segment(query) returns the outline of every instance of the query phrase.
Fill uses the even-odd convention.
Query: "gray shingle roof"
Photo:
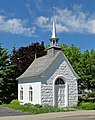
[[[35,59],[32,63],[21,76],[17,78],[17,80],[25,78],[29,78],[36,77],[42,74],[52,63],[58,56],[60,54],[60,50],[59,52],[57,52],[55,56],[51,56],[51,57],[48,55],[46,55],[42,57]]]

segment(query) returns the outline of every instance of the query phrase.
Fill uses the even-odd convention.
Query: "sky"
[[[15,45],[18,50],[21,47],[27,46],[34,42],[39,42],[40,44],[43,40],[45,45],[45,46],[50,44],[49,40],[51,36],[52,28],[52,21],[55,20],[56,22],[56,26],[57,36],[59,39],[59,44],[65,44],[69,46],[72,44],[81,49],[81,51],[85,51],[86,49],[91,50],[91,49],[95,49],[95,0],[0,0],[0,42],[5,49],[8,49],[9,52],[11,52],[14,45]]]

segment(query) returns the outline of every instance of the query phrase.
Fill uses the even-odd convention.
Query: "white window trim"
[[[23,87],[20,87],[20,100],[24,101],[23,100]]]
[[[33,100],[33,88],[31,87],[29,87],[29,101],[32,102]]]

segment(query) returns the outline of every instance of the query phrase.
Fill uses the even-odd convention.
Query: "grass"
[[[2,107],[6,107],[11,108],[17,110],[19,110],[23,112],[31,112],[33,114],[39,114],[44,113],[57,112],[64,112],[71,111],[75,111],[75,109],[73,108],[59,108],[51,106],[46,105],[42,105],[36,104],[37,105],[28,104],[22,105],[16,104],[18,105],[14,104],[3,104]]]
[[[7,107],[15,110],[19,110],[23,112],[31,112],[31,114],[37,114],[46,113],[57,112],[61,112],[74,111],[78,109],[85,110],[95,110],[95,101],[94,103],[90,102],[82,102],[76,106],[72,108],[59,108],[47,105],[48,104],[43,105],[39,105],[39,104],[34,105],[29,103],[22,105],[19,104],[18,100],[14,100],[9,104],[4,104],[0,106],[1,107]]]

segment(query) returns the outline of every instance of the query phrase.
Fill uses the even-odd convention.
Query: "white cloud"
[[[21,34],[25,36],[32,36],[35,32],[35,27],[29,28],[31,27],[26,27],[25,21],[23,21],[20,19],[15,19],[17,18],[12,19],[8,19],[4,16],[0,15],[0,31],[7,32],[14,34]]]
[[[37,23],[40,27],[46,27],[48,25],[49,19],[50,18],[46,17],[40,16],[39,18],[38,16]]]
[[[95,19],[91,19],[93,20],[89,20],[88,23],[88,31],[91,33],[95,34]]]
[[[43,5],[43,0],[35,0],[35,4],[38,11],[43,11],[44,3]]]
[[[58,24],[56,25],[57,29],[58,32],[64,32],[62,31],[69,32],[69,29],[63,25],[63,27],[61,24]]]
[[[38,17],[37,22],[35,23],[39,23],[37,25],[42,28],[43,28],[47,29],[46,28],[50,29],[51,23],[53,19],[56,19],[57,23],[57,32],[71,32],[86,33],[95,34],[95,15],[92,15],[88,13],[82,11],[81,8],[82,7],[75,6],[77,7],[73,6],[75,7],[71,10],[67,8],[63,9],[55,8],[55,15],[52,17],[51,18],[42,16]]]

